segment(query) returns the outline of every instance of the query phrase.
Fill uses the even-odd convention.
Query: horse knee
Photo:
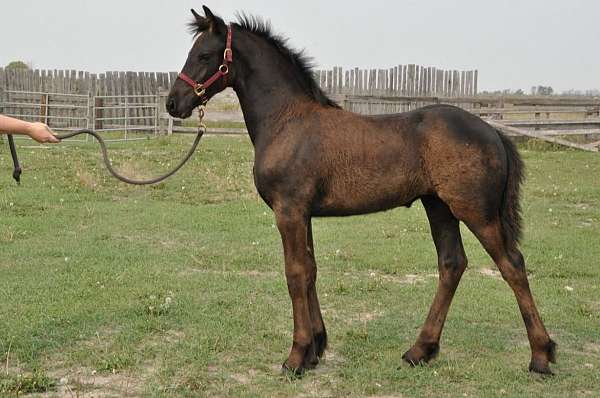
[[[316,269],[314,265],[303,264],[301,265],[297,265],[286,267],[285,273],[287,282],[288,288],[290,292],[303,291],[315,283]]]
[[[467,265],[467,261],[466,257],[462,256],[453,256],[449,257],[446,257],[441,260],[439,264],[439,279],[441,284],[451,289],[455,289]]]
[[[513,267],[514,268],[518,270],[523,270],[524,272],[525,266],[524,258],[522,254],[519,250],[516,249],[508,252],[508,257],[509,261]]]
[[[498,267],[500,270],[502,277],[510,286],[514,288],[519,287],[519,288],[528,286],[527,276],[525,269],[524,262],[521,257],[521,261],[514,261],[510,258],[506,258],[498,263]]]
[[[466,268],[468,263],[468,261],[464,253],[460,252],[456,252],[454,253],[445,253],[439,256],[438,263],[440,274],[444,274],[453,277],[460,277]]]

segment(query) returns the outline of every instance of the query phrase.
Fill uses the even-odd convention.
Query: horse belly
[[[410,206],[415,199],[421,195],[421,185],[414,175],[400,172],[400,167],[393,172],[375,167],[371,168],[364,167],[350,170],[337,170],[334,176],[326,182],[321,196],[313,208],[313,216],[340,216],[364,214],[382,211],[401,206]]]

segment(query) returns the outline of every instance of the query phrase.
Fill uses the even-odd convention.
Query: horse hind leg
[[[459,222],[453,215],[447,205],[440,199],[436,197],[426,197],[421,200],[425,207],[438,257],[439,279],[438,287],[428,315],[415,344],[403,355],[403,359],[413,366],[421,363],[425,363],[434,358],[439,351],[439,342],[446,317],[452,300],[463,273],[467,265],[467,260],[460,235]]]
[[[550,339],[536,307],[529,285],[525,269],[524,259],[514,239],[503,239],[501,224],[499,218],[491,222],[465,222],[482,244],[494,261],[499,269],[504,280],[509,284],[515,295],[527,332],[532,354],[529,370],[535,372],[543,374],[552,374],[549,366],[549,362],[555,363],[555,356],[556,344]]]

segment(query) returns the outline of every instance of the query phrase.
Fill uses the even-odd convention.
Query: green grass
[[[229,121],[205,121],[204,124],[209,128],[229,128],[242,129],[246,128],[245,122]],[[197,127],[198,124],[196,120],[188,119],[182,122],[183,126],[188,127]]]
[[[573,396],[600,395],[600,157],[596,154],[568,151],[522,150],[528,168],[523,203],[526,230],[523,248],[535,297],[549,331],[560,346],[555,378],[540,378],[527,373],[530,351],[516,302],[506,283],[481,271],[495,268],[471,234],[464,229],[465,245],[470,262],[451,309],[445,329],[439,358],[428,366],[412,369],[402,363],[401,354],[411,346],[422,324],[436,288],[436,257],[422,205],[361,217],[315,220],[314,228],[319,276],[318,287],[331,344],[321,365],[300,380],[290,380],[278,372],[291,344],[291,307],[284,278],[280,242],[271,211],[258,198],[252,183],[252,149],[247,137],[206,137],[194,159],[178,174],[159,186],[140,188],[117,183],[104,171],[96,145],[64,145],[36,149],[19,141],[24,171],[22,186],[16,187],[10,178],[10,156],[5,146],[0,149],[0,334],[0,396],[49,390],[49,396],[94,396],[98,393],[155,397],[236,396],[410,396]],[[111,158],[131,175],[146,177],[161,173],[185,153],[191,138],[177,136],[133,143],[111,144]]]

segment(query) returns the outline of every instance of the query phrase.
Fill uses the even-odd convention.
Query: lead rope
[[[18,184],[20,184],[20,176],[22,172],[18,159],[15,145],[13,135],[9,133],[8,137],[8,141],[12,159],[13,161],[13,177],[17,183]]]
[[[198,107],[199,121],[197,134],[191,148],[182,160],[169,172],[161,176],[147,180],[138,180],[123,176],[113,167],[108,155],[106,144],[103,138],[96,132],[88,129],[84,129],[69,133],[55,136],[60,140],[68,139],[79,135],[86,134],[93,136],[98,142],[100,146],[104,163],[109,172],[116,178],[123,182],[134,185],[149,185],[158,183],[170,177],[182,168],[193,155],[202,137],[207,129],[203,121],[205,113],[205,107],[202,105]],[[9,143],[11,146],[11,153],[15,167],[13,175],[18,184],[20,173],[20,169],[14,144],[11,137],[9,135]]]

